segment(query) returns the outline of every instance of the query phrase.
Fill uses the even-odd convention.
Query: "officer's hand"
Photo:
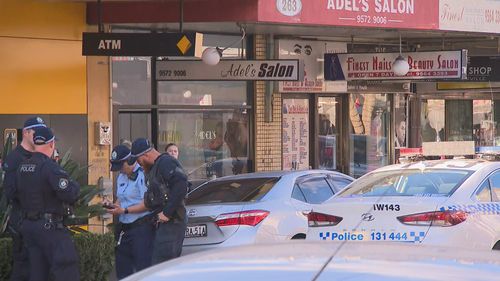
[[[161,223],[165,223],[169,221],[169,218],[164,215],[163,212],[160,212],[158,215],[158,221]]]
[[[112,208],[106,209],[106,213],[107,212],[111,214],[116,215],[124,214],[124,209],[119,206],[120,205],[113,204],[109,206],[113,207]]]

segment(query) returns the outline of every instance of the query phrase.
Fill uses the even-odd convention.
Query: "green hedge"
[[[115,242],[112,234],[101,235],[97,234],[86,233],[84,234],[77,234],[73,236],[76,247],[80,255],[80,272],[81,280],[90,281],[106,281],[114,265],[114,248]],[[0,241],[0,280],[8,280],[11,268],[11,238],[2,238]]]

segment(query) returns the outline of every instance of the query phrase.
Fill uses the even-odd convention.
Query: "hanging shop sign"
[[[259,1],[258,20],[262,22],[323,25],[340,26],[368,27],[389,28],[422,29],[431,30],[438,28],[439,1],[397,0],[316,0],[312,1],[308,0],[278,0],[274,1]]]
[[[293,60],[222,60],[216,65],[212,66],[204,63],[198,60],[178,60],[158,61],[156,65],[156,77],[158,81],[189,81],[194,80],[198,81],[202,80],[207,81],[247,81],[251,80],[282,81],[299,81],[303,79],[303,63],[299,60],[295,59]]]
[[[500,80],[500,56],[474,56],[469,58],[467,69],[467,81],[476,81],[480,82],[489,81],[494,82],[492,81],[499,82]]]
[[[346,92],[347,88],[347,84],[344,82],[331,82],[325,83],[323,76],[323,57],[325,53],[347,53],[347,44],[343,43],[323,41],[293,40],[278,40],[279,50],[279,59],[299,59],[304,61],[304,78],[302,81],[294,82],[279,82],[279,92],[285,92],[292,93],[296,92],[300,93],[315,92]]]
[[[82,54],[85,56],[171,56],[194,57],[201,57],[202,51],[203,35],[200,33],[111,33],[88,33],[84,32],[82,40]]]
[[[395,76],[392,66],[399,53],[376,53],[354,54],[325,54],[324,58],[325,76],[325,80],[335,81],[338,80],[394,80],[398,79],[409,80],[420,80],[424,79],[428,80],[443,79],[466,79],[467,55],[467,50],[462,50],[458,51],[447,51],[425,52],[402,53],[409,65],[409,72],[403,76]]]
[[[439,29],[442,30],[461,31],[472,32],[478,32],[497,33],[500,28],[500,1],[484,0],[439,0]]]

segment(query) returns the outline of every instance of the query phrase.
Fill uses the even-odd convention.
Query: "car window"
[[[302,192],[297,184],[295,184],[292,193],[292,198],[303,202],[307,202],[304,196],[303,192]]]
[[[342,189],[351,183],[352,181],[348,179],[339,177],[329,177],[330,184],[331,183],[334,187],[336,192],[340,191]]]
[[[454,169],[427,169],[423,170],[419,169],[404,169],[400,170],[395,170],[379,172],[375,172],[357,180],[357,184],[351,186],[340,193],[339,197],[352,197],[357,196],[361,197],[380,196],[450,196],[472,173],[471,171]]]
[[[280,178],[275,177],[267,178],[246,178],[212,181],[202,185],[190,193],[186,202],[187,205],[198,204],[205,204],[241,202],[250,202],[257,201],[263,198],[271,189]]]
[[[313,204],[320,204],[328,199],[333,196],[333,192],[325,178],[314,178],[312,179],[306,180],[298,184],[304,195],[307,202]]]
[[[500,202],[500,172],[497,172],[491,176],[490,179],[491,193],[492,201],[496,202]]]
[[[483,202],[491,202],[491,192],[490,185],[488,180],[486,180],[481,186],[477,192],[476,193],[476,200]]]

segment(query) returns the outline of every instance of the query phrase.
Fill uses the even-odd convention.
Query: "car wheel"
[[[306,234],[301,233],[294,235],[291,239],[293,240],[304,239],[306,238]]]
[[[500,241],[497,241],[495,245],[494,245],[492,249],[495,250],[500,250]]]

